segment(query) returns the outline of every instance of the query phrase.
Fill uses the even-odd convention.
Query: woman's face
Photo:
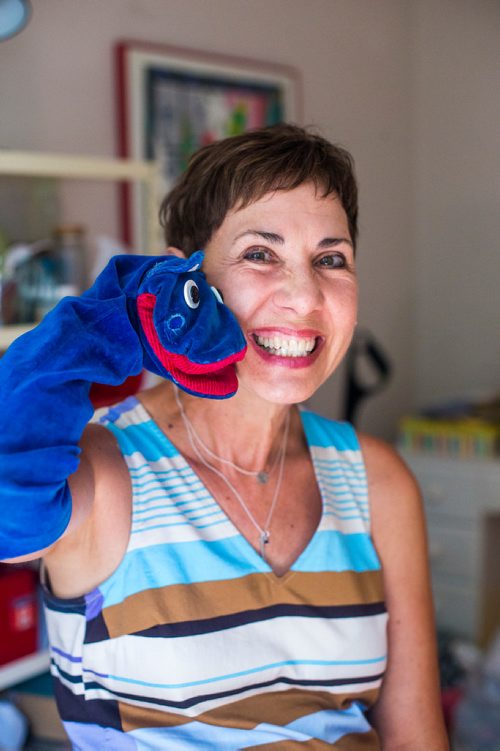
[[[307,183],[293,190],[270,193],[246,207],[230,211],[207,245],[203,268],[210,283],[222,291],[225,302],[234,313],[247,340],[248,350],[246,357],[238,366],[240,390],[250,392],[270,402],[292,404],[308,399],[337,367],[344,355],[352,338],[357,312],[357,284],[352,243],[344,210],[337,196],[317,197],[314,185]]]

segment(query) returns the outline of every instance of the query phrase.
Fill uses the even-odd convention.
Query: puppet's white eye
[[[195,309],[199,306],[200,302],[200,296],[198,287],[196,283],[192,280],[188,280],[184,286],[184,297],[185,301],[190,308]]]
[[[223,304],[223,299],[222,292],[215,287],[213,286],[211,286],[212,291],[219,302]]]

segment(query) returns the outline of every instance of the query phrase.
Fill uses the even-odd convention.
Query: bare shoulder
[[[109,464],[114,465],[121,457],[120,450],[116,439],[110,430],[99,424],[91,423],[87,425],[80,441],[80,446],[83,458],[90,462],[98,474],[101,468],[109,468]]]
[[[73,533],[77,536],[88,534],[89,529],[98,536],[101,526],[107,526],[107,518],[111,512],[115,515],[121,506],[128,514],[129,508],[125,499],[129,500],[130,479],[126,465],[114,435],[102,425],[89,424],[83,434],[80,443],[81,453],[79,470],[69,478],[74,510],[68,537]]]
[[[422,534],[424,523],[422,502],[420,489],[413,474],[394,447],[382,440],[366,434],[360,434],[359,438],[366,469],[372,522],[372,531],[376,541],[386,540],[395,544],[403,537],[399,534],[394,541],[391,536],[396,526],[410,533],[412,529]]]
[[[396,450],[388,443],[378,438],[361,432],[358,436],[366,468],[368,483],[374,491],[402,490],[411,493],[418,493],[418,486],[413,474]]]
[[[366,467],[370,504],[373,538],[382,558],[388,558],[397,551],[403,553],[406,545],[419,539],[419,547],[425,554],[425,524],[420,489],[414,476],[394,447],[382,440],[366,434],[360,434],[359,439]]]
[[[119,481],[126,469],[116,440],[112,433],[101,425],[89,424],[83,434],[79,444],[81,450],[79,468],[68,480],[71,492],[73,509],[71,521],[63,540],[67,537],[75,537],[86,527],[98,521],[101,498],[104,492],[112,490]]]

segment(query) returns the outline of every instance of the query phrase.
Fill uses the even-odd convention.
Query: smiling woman
[[[307,400],[331,374],[343,357],[351,340],[356,320],[357,290],[353,247],[346,214],[336,194],[324,195],[312,180],[295,188],[270,192],[246,206],[231,208],[206,245],[205,271],[210,281],[222,290],[226,303],[235,314],[247,340],[249,352],[238,369],[240,392],[257,394],[266,402],[298,403]]]
[[[5,452],[27,465],[46,439],[45,421],[62,402],[67,419],[60,437],[51,436],[50,457],[65,451],[72,457],[62,481],[43,488],[47,505],[37,511],[36,499],[18,475],[8,478],[15,501],[52,520],[45,550],[23,542],[27,556],[44,558],[46,608],[56,693],[63,722],[76,748],[195,749],[310,749],[442,751],[447,748],[439,706],[434,630],[426,557],[426,542],[419,492],[407,468],[387,445],[301,407],[338,367],[350,343],[356,322],[358,288],[356,275],[357,191],[350,155],[317,135],[295,126],[282,124],[214,143],[198,152],[161,209],[169,253],[161,262],[180,270],[176,298],[161,284],[153,301],[143,298],[143,277],[123,300],[107,288],[106,302],[94,293],[78,311],[81,324],[66,367],[41,353],[61,352],[61,340],[45,342],[43,328],[24,348],[23,373],[32,371],[41,395],[33,413],[25,397],[14,405],[25,432],[5,442]],[[75,446],[82,422],[81,392],[96,366],[115,370],[139,365],[132,355],[140,345],[165,379],[157,386],[98,414]],[[5,382],[23,382],[12,357],[4,357]],[[62,493],[71,494],[71,520],[56,520]],[[237,383],[237,391],[214,388],[222,372],[226,383]],[[192,318],[199,333],[189,339],[182,332]],[[176,342],[173,358],[154,348]],[[112,333],[104,303],[114,311]],[[197,268],[204,248],[203,275]],[[92,333],[92,347],[82,348]]]

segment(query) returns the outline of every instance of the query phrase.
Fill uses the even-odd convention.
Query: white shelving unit
[[[157,208],[155,198],[155,188],[157,173],[156,165],[151,162],[134,160],[101,158],[4,150],[0,150],[0,174],[16,176],[41,177],[119,181],[128,181],[142,185],[145,191],[144,206],[144,225],[146,229],[146,247],[149,253],[157,252],[155,245],[157,234]],[[0,350],[4,350],[18,336],[33,327],[28,325],[0,326]]]
[[[400,451],[416,476],[422,490],[426,514],[429,540],[429,553],[437,623],[442,629],[469,639],[485,647],[500,625],[500,579],[499,575],[500,525],[500,462],[496,459],[472,459],[444,458]]]
[[[153,253],[157,252],[155,245],[157,234],[157,210],[155,198],[156,170],[155,164],[150,162],[119,159],[108,159],[39,153],[0,150],[0,174],[17,176],[45,177],[121,181],[128,181],[142,185],[145,191],[144,202],[144,224],[146,228],[146,247],[148,252]],[[37,653],[19,659],[0,667],[0,691],[47,670],[50,663],[49,651],[43,650]],[[0,326],[0,351],[5,349],[19,336],[32,328],[31,323],[11,326]]]

